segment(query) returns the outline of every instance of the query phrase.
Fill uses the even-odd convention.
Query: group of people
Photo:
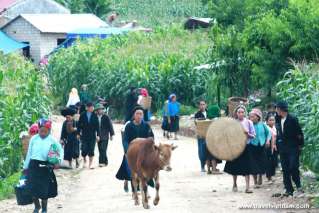
[[[245,105],[238,105],[234,112],[234,118],[239,121],[244,129],[247,136],[247,144],[243,152],[239,157],[232,161],[227,161],[223,170],[233,176],[233,192],[238,192],[237,180],[237,176],[245,176],[246,186],[245,193],[253,193],[250,187],[250,176],[252,176],[254,181],[254,188],[260,188],[263,182],[263,175],[265,175],[269,183],[273,183],[272,177],[275,175],[278,164],[278,156],[279,156],[282,169],[285,192],[277,196],[292,196],[294,191],[292,181],[295,183],[298,193],[303,193],[301,185],[299,167],[299,157],[304,141],[303,133],[296,117],[295,117],[288,112],[288,105],[285,101],[280,101],[268,111],[265,119],[263,119],[263,114],[261,110],[257,108],[253,108],[248,115]],[[207,165],[208,173],[220,173],[216,166],[220,161],[209,153],[206,146],[206,142],[204,138],[198,138],[198,152],[201,165],[201,170],[205,173],[205,161]],[[209,118],[212,119],[219,117],[220,113],[218,106],[212,106],[207,110],[205,101],[199,101],[199,110],[195,115],[195,119],[201,120]],[[217,111],[216,115],[208,115],[213,113]],[[210,168],[212,165],[212,171]]]
[[[57,183],[53,170],[55,166],[48,164],[48,159],[58,152],[57,158],[61,161],[66,160],[71,168],[74,159],[76,167],[80,166],[79,158],[81,154],[83,161],[83,167],[94,169],[93,161],[96,143],[99,151],[99,167],[108,166],[107,150],[108,141],[113,139],[114,133],[112,121],[106,113],[104,105],[99,102],[93,104],[87,92],[87,86],[83,86],[79,97],[76,89],[72,88],[67,106],[60,112],[65,118],[62,127],[60,144],[51,136],[52,121],[41,118],[33,129],[33,136],[30,141],[24,165],[24,172],[28,177],[28,185],[30,189],[35,207],[34,212],[38,213],[42,207],[42,212],[46,212],[48,199],[57,196]],[[294,191],[292,180],[295,184],[298,192],[302,192],[299,170],[299,157],[303,142],[303,134],[297,119],[288,112],[288,104],[284,102],[278,102],[275,110],[268,112],[265,121],[261,111],[255,107],[248,115],[245,106],[240,105],[234,110],[235,119],[239,121],[243,127],[247,136],[247,145],[241,155],[233,161],[227,161],[224,170],[233,176],[233,191],[238,192],[237,176],[245,176],[246,184],[246,193],[252,193],[250,186],[250,176],[253,176],[255,188],[259,188],[262,184],[262,177],[266,174],[267,179],[271,182],[276,170],[279,155],[284,178],[285,196],[291,196]],[[141,105],[141,98],[149,96],[148,92],[145,88],[139,89],[131,88],[126,100],[125,124],[122,133],[122,142],[124,153],[120,167],[116,175],[117,179],[124,180],[124,190],[128,192],[129,181],[131,181],[131,174],[126,157],[126,153],[131,142],[136,138],[142,138],[155,137],[150,124],[150,111]],[[164,136],[170,138],[173,132],[176,140],[179,126],[180,105],[175,94],[171,94],[164,105],[162,129],[164,130]],[[206,172],[205,165],[209,174],[220,174],[217,165],[222,162],[207,150],[205,138],[198,138],[198,153],[202,172]],[[205,101],[199,101],[199,110],[195,115],[195,119],[199,120],[208,119],[216,119],[221,116],[220,109],[217,105],[207,106]],[[149,181],[149,186],[154,186],[154,181]],[[55,148],[52,150],[53,144]]]

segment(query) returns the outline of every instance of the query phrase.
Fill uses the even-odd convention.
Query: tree
[[[110,0],[57,0],[57,2],[61,3],[61,4],[70,9],[72,13],[92,13],[101,18],[105,18],[106,14],[110,12],[112,10],[111,8],[111,4]]]
[[[272,94],[271,91],[276,83],[291,66],[289,62],[292,60],[299,61],[303,60],[312,61],[317,59],[317,51],[319,47],[319,2],[315,0],[308,0],[306,1],[298,0],[208,0],[211,15],[216,18],[219,25],[218,30],[212,30],[211,35],[214,46],[211,56],[212,63],[216,63],[216,61],[222,61],[226,64],[218,69],[218,73],[221,85],[226,86],[230,91],[229,95],[236,94],[242,94],[246,96],[249,90],[266,89],[270,98]],[[236,83],[240,80],[241,84]]]
[[[98,17],[105,18],[105,15],[111,11],[110,5],[111,7],[111,2],[108,0],[84,0],[83,2],[84,6],[85,6],[83,11],[88,13],[92,13],[98,16]]]

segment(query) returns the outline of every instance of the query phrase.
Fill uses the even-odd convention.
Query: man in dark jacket
[[[280,156],[281,164],[283,172],[283,179],[286,192],[285,191],[284,196],[292,196],[294,191],[291,178],[295,184],[297,188],[298,193],[303,193],[301,186],[299,167],[299,157],[304,141],[303,133],[298,121],[299,120],[288,112],[288,104],[283,101],[279,101],[276,106],[277,115],[276,119],[277,137],[277,145]]]
[[[113,140],[114,131],[113,127],[112,122],[108,115],[105,114],[105,109],[103,105],[101,104],[97,104],[95,108],[97,111],[98,123],[99,121],[98,135],[100,140],[98,141],[99,157],[99,165],[100,167],[109,165],[108,164],[107,151],[108,143],[108,139]]]
[[[99,126],[98,119],[97,115],[94,112],[94,107],[93,105],[90,101],[86,106],[86,111],[81,114],[79,120],[78,126],[81,139],[81,146],[82,156],[84,160],[84,165],[82,166],[86,167],[86,163],[87,161],[86,157],[89,156],[89,168],[92,169],[94,168],[92,164],[93,162],[94,153],[96,141],[99,141],[99,136],[97,135]]]

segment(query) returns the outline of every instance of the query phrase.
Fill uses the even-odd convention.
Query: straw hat
[[[210,124],[206,135],[207,147],[210,153],[217,158],[221,160],[226,160],[230,161],[236,159],[244,150],[246,145],[247,137],[244,132],[242,125],[238,121],[231,118],[219,118]]]

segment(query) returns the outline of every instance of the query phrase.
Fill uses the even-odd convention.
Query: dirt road
[[[278,212],[279,210],[270,209],[264,210],[252,209],[249,210],[239,209],[245,205],[254,204],[268,205],[280,202],[287,203],[304,203],[303,199],[295,200],[291,199],[281,200],[271,198],[271,194],[282,191],[282,183],[280,177],[276,177],[276,183],[272,185],[265,185],[260,189],[255,189],[253,194],[244,194],[244,178],[239,177],[239,192],[235,193],[231,192],[232,177],[226,174],[216,175],[208,175],[200,172],[200,166],[197,154],[197,142],[194,138],[180,137],[178,141],[164,139],[160,130],[157,126],[153,128],[156,136],[156,142],[170,143],[174,142],[178,147],[174,152],[172,158],[172,172],[167,172],[161,171],[160,176],[160,184],[161,182],[160,195],[161,199],[158,206],[151,206],[150,212],[172,212],[176,213],[223,212]],[[109,167],[97,168],[97,161],[95,170],[82,169],[74,170],[60,170],[56,172],[58,177],[59,189],[59,196],[55,199],[49,200],[49,212],[62,212],[71,213],[84,212],[89,213],[128,212],[133,213],[146,211],[140,206],[135,206],[130,193],[125,193],[123,189],[123,182],[116,179],[115,175],[120,165],[123,154],[123,150],[120,137],[120,131],[121,125],[115,125],[116,133],[114,140],[109,142],[108,152],[109,162]],[[14,199],[3,201],[0,202],[0,212],[32,212],[32,206],[22,207],[16,205]],[[55,119],[54,131],[54,135],[58,137],[61,124],[61,119]],[[310,212],[310,210],[282,210],[282,212]],[[150,195],[154,198],[155,192],[151,188]],[[223,170],[224,164],[220,164],[219,169]]]

